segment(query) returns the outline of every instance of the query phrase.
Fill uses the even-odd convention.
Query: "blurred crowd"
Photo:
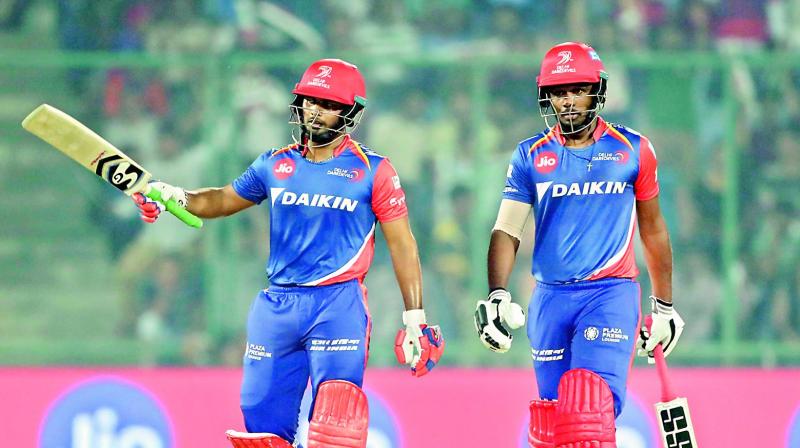
[[[800,67],[775,69],[769,64],[749,64],[747,57],[798,52],[800,38],[800,0],[570,0],[547,2],[532,0],[300,0],[289,2],[250,0],[60,0],[47,3],[54,13],[58,48],[69,51],[137,52],[156,55],[221,55],[243,53],[263,55],[264,60],[235,67],[218,87],[227,114],[213,115],[207,91],[214,80],[186,66],[70,70],[67,75],[72,92],[95,105],[103,135],[171,183],[189,188],[228,182],[263,150],[291,143],[287,122],[290,91],[302,67],[269,65],[271,55],[298,52],[329,57],[352,57],[366,74],[370,104],[356,139],[391,158],[403,181],[425,270],[426,300],[432,320],[443,323],[454,363],[495,362],[475,344],[470,318],[483,273],[482,264],[506,166],[517,142],[544,129],[534,102],[537,58],[527,64],[491,65],[485,86],[475,87],[475,73],[456,66],[413,63],[423,55],[447,55],[456,60],[507,54],[509,59],[539,57],[550,45],[567,40],[587,41],[602,55],[661,53],[679,60],[684,55],[722,54],[733,68],[726,72],[719,66],[630,65],[624,58],[607,58],[610,77],[606,118],[632,127],[652,138],[659,158],[662,204],[675,247],[675,296],[678,310],[687,317],[686,343],[719,339],[724,276],[735,275],[740,300],[735,311],[742,337],[768,341],[799,341],[800,196],[800,153],[798,149],[800,110]],[[138,338],[153,349],[145,351],[141,363],[224,363],[238,366],[244,320],[231,323],[232,331],[208,332],[204,306],[203,234],[184,230],[174,218],[152,227],[139,225],[132,208],[122,203],[109,215],[105,203],[118,199],[111,190],[91,208],[91,220],[109,231],[109,258],[118,263],[125,310],[119,324],[119,336]],[[399,323],[401,301],[394,282],[386,249],[379,248],[368,282],[377,336],[390,340]],[[723,271],[723,198],[731,187],[724,147],[732,141],[739,152],[736,223],[740,256],[733,273]],[[236,228],[243,242],[234,248],[248,264],[261,264],[265,258],[267,225],[264,214],[245,216]],[[531,289],[529,240],[521,245],[513,293],[525,304]],[[0,13],[0,25],[7,31],[20,27],[30,7],[44,2],[13,0]],[[257,277],[245,290],[252,295],[267,282]],[[179,349],[162,350],[164,340],[173,340]],[[217,171],[221,159],[233,169]],[[376,363],[389,363],[389,357],[377,356]]]

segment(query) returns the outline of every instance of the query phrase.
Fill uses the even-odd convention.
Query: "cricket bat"
[[[74,118],[58,109],[47,104],[42,104],[29,114],[22,122],[22,127],[43,140],[129,196],[139,192],[154,200],[163,204],[169,212],[188,225],[197,228],[202,227],[202,220],[182,207],[173,199],[163,201],[158,190],[147,187],[152,175],[124,153]]]
[[[662,347],[659,343],[653,351],[655,363],[661,386],[661,401],[654,405],[664,448],[697,448],[697,444],[694,430],[690,415],[687,398],[679,397],[674,393],[668,376],[667,367]],[[646,324],[649,331],[651,323],[651,317],[647,316]]]

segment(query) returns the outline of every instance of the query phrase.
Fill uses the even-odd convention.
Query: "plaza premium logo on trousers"
[[[273,207],[277,204],[291,206],[304,206],[326,208],[336,209],[351,212],[355,211],[359,201],[345,197],[321,194],[297,193],[288,191],[284,188],[270,188],[270,195]]]

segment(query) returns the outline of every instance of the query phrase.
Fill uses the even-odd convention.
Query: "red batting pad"
[[[594,448],[616,448],[615,431],[614,399],[609,387],[605,381],[597,374],[585,369],[573,369],[566,372],[559,381],[558,392],[559,403],[555,413],[554,440],[556,448],[580,448],[590,446]]]
[[[291,444],[283,439],[273,434],[267,433],[243,433],[229,430],[225,433],[234,448],[292,448]]]
[[[541,400],[532,400],[530,403],[530,419],[528,440],[531,448],[554,448],[554,430],[555,416],[557,401]]]
[[[308,448],[366,448],[369,414],[367,398],[363,390],[350,382],[339,380],[325,381],[320,385],[316,395],[313,415],[309,425],[308,442]]]

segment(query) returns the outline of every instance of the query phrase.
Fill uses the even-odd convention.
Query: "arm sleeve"
[[[493,230],[500,230],[513,237],[520,240],[527,221],[531,214],[532,204],[519,202],[503,198]]]
[[[372,200],[372,209],[377,218],[381,222],[388,222],[408,215],[405,194],[401,186],[398,175],[388,159],[383,159],[379,164],[373,181]]]
[[[255,203],[260,204],[264,199],[268,198],[268,189],[266,185],[266,180],[264,175],[265,171],[266,162],[269,157],[265,152],[257,159],[237,178],[232,182],[232,186],[238,195],[245,199]]]
[[[510,163],[508,167],[506,182],[503,192],[503,199],[508,199],[529,204],[533,204],[534,197],[531,186],[531,181],[528,168],[529,158],[529,154],[524,146],[519,145],[513,155]]]
[[[642,201],[651,199],[657,196],[659,192],[659,186],[657,176],[657,161],[655,151],[653,145],[646,137],[642,136],[640,142],[639,165],[639,170],[637,178],[634,185],[634,190],[636,199]]]

